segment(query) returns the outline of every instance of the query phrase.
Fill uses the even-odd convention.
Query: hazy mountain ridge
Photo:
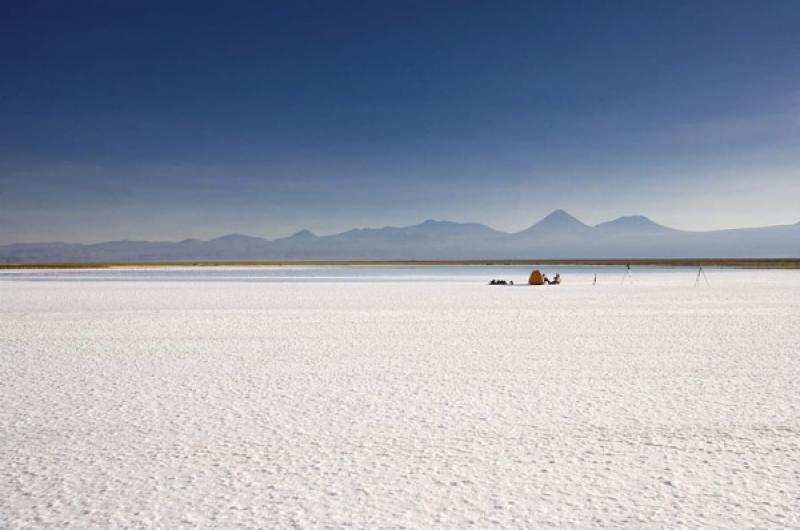
[[[518,259],[575,258],[800,258],[800,224],[697,232],[678,230],[658,224],[642,215],[625,216],[593,226],[587,225],[563,210],[556,210],[520,233],[505,233],[479,223],[461,223],[431,220],[405,227],[359,228],[336,234],[319,236],[307,230],[302,230],[290,236],[271,240],[239,234],[230,234],[206,241],[191,239],[175,242],[159,242],[124,240],[90,244],[61,243],[13,244],[0,246],[0,262],[10,263],[33,262],[233,260],[337,260],[514,258]]]
[[[659,233],[680,232],[678,230],[658,224],[644,216],[638,215],[632,216],[623,216],[611,221],[598,224],[594,228],[607,233],[628,234],[650,234]]]
[[[565,211],[560,209],[552,212],[539,221],[528,228],[512,235],[519,237],[534,236],[542,234],[547,234],[548,236],[587,233],[591,232],[592,227],[583,223],[576,218]]]

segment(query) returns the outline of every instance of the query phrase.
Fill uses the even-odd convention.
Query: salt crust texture
[[[614,280],[592,287],[589,275],[579,274],[560,287],[488,287],[482,281],[434,282],[70,282],[0,281],[0,528],[375,528],[694,527],[757,528],[800,527],[800,273],[769,271],[736,271],[711,273],[712,288],[693,288],[693,274],[639,274],[629,286]]]

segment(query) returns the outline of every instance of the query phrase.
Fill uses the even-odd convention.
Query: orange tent
[[[534,270],[531,274],[528,281],[529,285],[544,285],[544,280],[543,276],[539,270]]]

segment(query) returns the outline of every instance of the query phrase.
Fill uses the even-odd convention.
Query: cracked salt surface
[[[799,527],[800,503],[800,273],[783,271],[709,271],[712,288],[693,288],[695,271],[635,272],[633,285],[622,285],[610,272],[593,288],[591,271],[563,272],[567,284],[557,287],[488,287],[492,275],[523,281],[526,271],[460,274],[456,281],[413,281],[413,271],[402,281],[248,282],[151,278],[77,281],[66,272],[42,282],[31,272],[0,285],[0,528],[219,527],[287,528],[644,527]]]

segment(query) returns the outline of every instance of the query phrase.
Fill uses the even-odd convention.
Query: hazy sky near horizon
[[[414,224],[429,218],[481,222],[508,232],[523,229],[558,207],[593,225],[622,215],[643,214],[672,227],[697,230],[799,222],[800,214],[800,4],[796,1],[728,1],[688,2],[433,2],[429,1],[343,2],[94,2],[5,1],[0,25],[0,242],[208,238],[234,232],[275,238],[306,228],[323,235],[355,227]]]

